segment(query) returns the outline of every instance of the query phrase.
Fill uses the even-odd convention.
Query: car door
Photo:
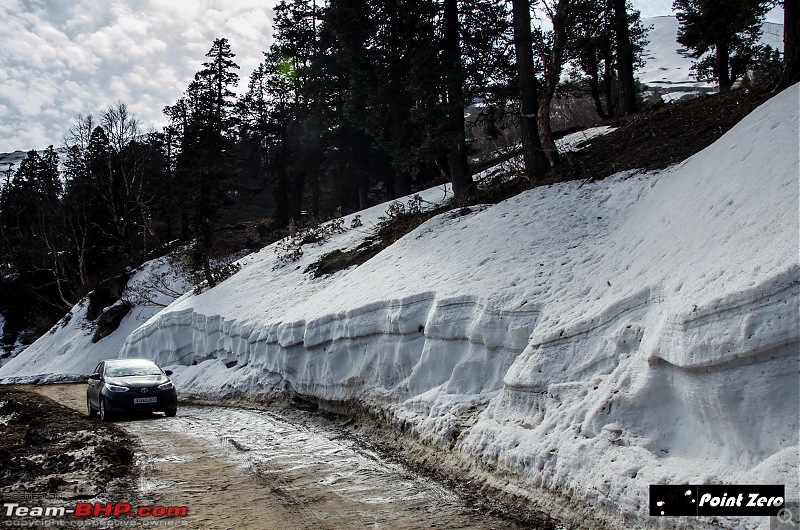
[[[93,407],[99,408],[99,398],[100,392],[102,388],[102,381],[97,379],[89,379],[87,393]],[[100,374],[102,375],[104,367],[104,363],[100,362],[97,366],[94,371],[95,374]]]

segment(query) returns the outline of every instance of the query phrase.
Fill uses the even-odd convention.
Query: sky
[[[161,110],[179,98],[200,67],[214,39],[220,37],[228,38],[240,68],[240,92],[245,89],[250,73],[260,62],[271,41],[272,0],[0,0],[0,102],[0,153],[58,146],[78,114],[99,115],[109,105],[123,101],[144,127],[158,128],[166,124]],[[671,14],[671,0],[634,0],[644,17]],[[781,13],[771,13],[769,20],[781,22]]]

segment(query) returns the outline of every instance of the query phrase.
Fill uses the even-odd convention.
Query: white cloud
[[[271,0],[79,0],[71,2],[55,2],[43,0],[0,0],[0,30],[4,43],[0,50],[0,152],[45,147],[50,144],[58,145],[77,114],[99,113],[109,104],[124,100],[145,127],[163,125],[162,108],[178,99],[204,60],[214,38],[227,37],[241,67],[240,75],[244,80],[261,60],[261,52],[270,45]]]

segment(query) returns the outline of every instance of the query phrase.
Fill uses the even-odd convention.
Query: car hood
[[[133,388],[151,387],[169,381],[168,377],[161,375],[149,375],[145,376],[136,376],[114,377],[109,377],[105,378],[105,382],[108,384]]]

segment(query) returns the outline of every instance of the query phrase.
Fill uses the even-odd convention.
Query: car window
[[[94,371],[94,373],[102,373],[103,362],[100,362],[96,367]]]
[[[146,362],[109,363],[106,365],[105,376],[110,377],[140,376],[149,375],[161,375],[162,373],[161,369],[155,364],[151,362]]]

